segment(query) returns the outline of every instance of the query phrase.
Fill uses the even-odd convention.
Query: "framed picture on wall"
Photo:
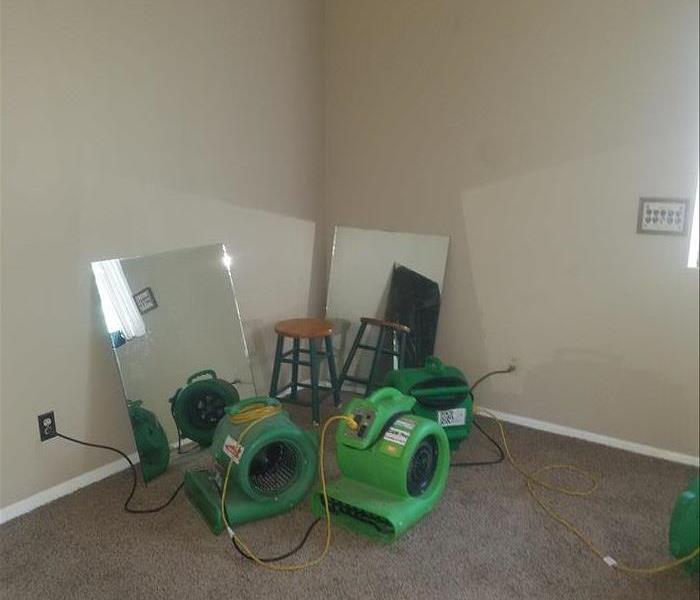
[[[639,198],[637,233],[663,235],[686,235],[688,228],[689,199]]]
[[[150,287],[146,287],[133,295],[133,298],[139,311],[142,315],[158,307],[155,297]]]

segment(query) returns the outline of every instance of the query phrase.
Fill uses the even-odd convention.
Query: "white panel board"
[[[371,230],[340,226],[336,226],[335,230],[325,315],[336,324],[335,346],[339,364],[344,360],[346,351],[355,335],[361,317],[383,317],[390,287],[392,271],[395,263],[407,267],[436,282],[442,292],[449,242],[449,238],[444,236]]]

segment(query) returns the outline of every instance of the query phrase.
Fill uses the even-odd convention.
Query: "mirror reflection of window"
[[[130,288],[119,259],[115,259],[92,263],[92,268],[101,301],[102,309],[107,329],[114,341],[119,337],[123,338],[123,342],[145,335],[146,331],[143,319],[136,305]]]
[[[184,460],[198,460],[196,449],[209,446],[215,428],[226,408],[240,397],[247,398],[256,394],[230,268],[234,260],[221,243],[206,246],[180,249],[150,255],[92,263],[92,268],[99,293],[106,328],[109,333],[122,384],[144,480],[149,481],[164,473],[179,455],[193,453]]]

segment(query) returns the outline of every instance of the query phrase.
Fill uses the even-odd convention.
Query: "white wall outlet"
[[[640,198],[638,213],[637,233],[671,235],[683,235],[687,232],[689,200],[685,199]]]

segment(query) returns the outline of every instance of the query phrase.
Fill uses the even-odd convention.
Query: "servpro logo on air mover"
[[[223,450],[226,455],[230,457],[235,464],[239,464],[244,448],[237,440],[233,438],[229,435],[226,439],[223,446]]]

